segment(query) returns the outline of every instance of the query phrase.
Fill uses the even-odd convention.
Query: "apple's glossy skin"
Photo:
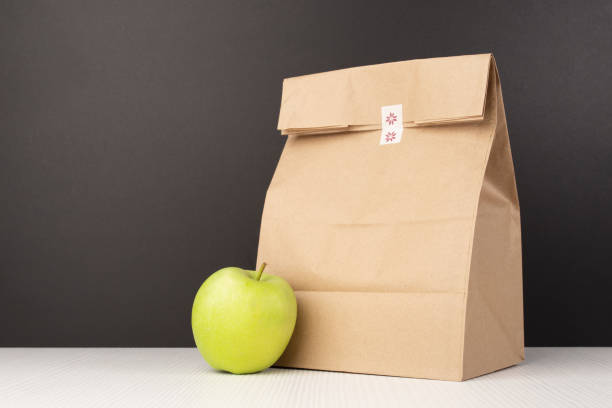
[[[253,373],[266,369],[276,362],[286,348],[294,329],[297,313],[297,303],[292,288],[284,279],[263,273],[260,280],[256,280],[257,272],[234,267],[228,267],[215,272],[202,284],[195,298],[192,310],[192,329],[197,347],[204,358],[213,368],[237,374]]]

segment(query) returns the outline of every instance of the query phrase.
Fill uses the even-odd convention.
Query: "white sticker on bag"
[[[380,145],[399,143],[401,140],[403,132],[403,124],[402,104],[397,105],[381,106],[381,130]]]

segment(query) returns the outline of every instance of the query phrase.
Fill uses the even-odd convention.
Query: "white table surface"
[[[0,407],[249,407],[253,406],[270,407],[322,406],[339,407],[515,407],[612,407],[612,348],[527,348],[526,361],[517,366],[461,383],[416,379],[317,371],[273,368],[257,374],[239,376],[217,372],[206,365],[196,349],[184,348],[148,349],[132,348],[0,348]]]

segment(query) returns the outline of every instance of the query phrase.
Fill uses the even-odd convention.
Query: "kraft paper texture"
[[[278,366],[461,381],[513,365],[524,359],[521,247],[519,206],[498,71],[491,54],[407,61],[347,69],[285,79],[278,128],[288,138],[265,200],[257,263],[268,262],[267,272],[284,277],[296,291],[299,315],[294,335]],[[400,104],[403,108],[403,135],[400,143],[380,145],[381,107]]]

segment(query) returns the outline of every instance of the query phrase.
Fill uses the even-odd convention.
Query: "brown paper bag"
[[[492,54],[408,61],[361,67],[285,79],[278,129],[289,137],[265,199],[257,263],[268,262],[268,272],[283,277],[295,288],[299,310],[295,333],[278,366],[451,380],[463,380],[510,366],[524,359],[521,251],[519,207],[498,72]],[[390,125],[397,137],[384,139]],[[394,115],[385,117],[385,107],[395,108]]]

